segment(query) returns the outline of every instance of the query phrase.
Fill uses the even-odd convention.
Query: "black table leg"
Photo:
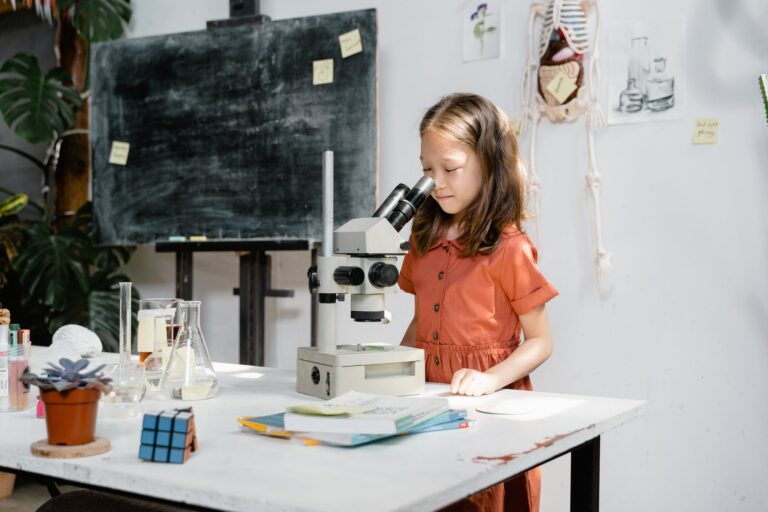
[[[571,453],[571,489],[570,508],[571,512],[599,512],[599,485],[600,463],[600,438],[599,436],[574,449]]]
[[[192,300],[193,276],[192,270],[193,264],[193,252],[189,251],[178,251],[176,254],[176,297],[185,300]]]

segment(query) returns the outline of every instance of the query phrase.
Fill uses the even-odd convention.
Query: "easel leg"
[[[187,301],[192,299],[193,275],[193,252],[189,251],[180,251],[176,253],[176,297]]]
[[[269,265],[268,257],[263,250],[256,250],[241,254],[240,261],[240,364],[263,366],[264,362],[264,331],[265,327],[264,318],[265,299],[267,274]]]
[[[599,512],[599,485],[600,463],[600,436],[578,447],[571,452],[571,491],[570,508],[571,512]]]

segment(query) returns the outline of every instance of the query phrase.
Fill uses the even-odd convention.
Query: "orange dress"
[[[522,330],[518,317],[535,309],[556,296],[558,292],[543,276],[536,265],[537,251],[526,235],[514,227],[504,231],[498,248],[492,254],[463,258],[458,256],[462,248],[458,240],[439,240],[421,257],[408,253],[403,262],[398,283],[402,290],[416,296],[416,331],[415,346],[425,351],[426,380],[430,382],[450,383],[454,372],[462,368],[484,371],[506,359],[520,345]],[[536,468],[504,483],[478,493],[450,507],[451,510],[465,510],[538,512],[540,496],[540,470]],[[532,390],[531,379],[527,376],[507,386],[514,389]]]

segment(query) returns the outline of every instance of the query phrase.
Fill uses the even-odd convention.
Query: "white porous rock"
[[[51,347],[66,345],[72,348],[82,357],[93,357],[102,352],[103,346],[98,336],[92,331],[79,325],[69,324],[61,327],[53,334]]]

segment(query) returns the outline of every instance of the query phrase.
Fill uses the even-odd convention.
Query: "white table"
[[[561,455],[572,452],[571,510],[598,510],[600,435],[642,414],[647,404],[643,401],[507,391],[537,398],[537,412],[516,416],[504,416],[475,413],[477,424],[473,428],[400,437],[354,448],[302,445],[295,441],[277,439],[241,431],[234,418],[274,413],[284,410],[285,405],[316,400],[295,391],[295,372],[237,365],[216,364],[221,390],[216,398],[199,402],[145,401],[140,404],[142,411],[193,405],[200,449],[183,465],[143,462],[138,459],[141,418],[118,419],[98,418],[97,435],[111,440],[113,450],[98,456],[76,459],[46,459],[30,455],[30,443],[46,437],[44,420],[35,418],[34,410],[0,414],[0,469],[52,477],[64,483],[188,505],[203,509],[242,511],[268,510],[385,511],[437,509]],[[447,385],[428,384],[428,394],[448,396],[453,408],[471,408],[492,397],[471,398],[450,396]]]

